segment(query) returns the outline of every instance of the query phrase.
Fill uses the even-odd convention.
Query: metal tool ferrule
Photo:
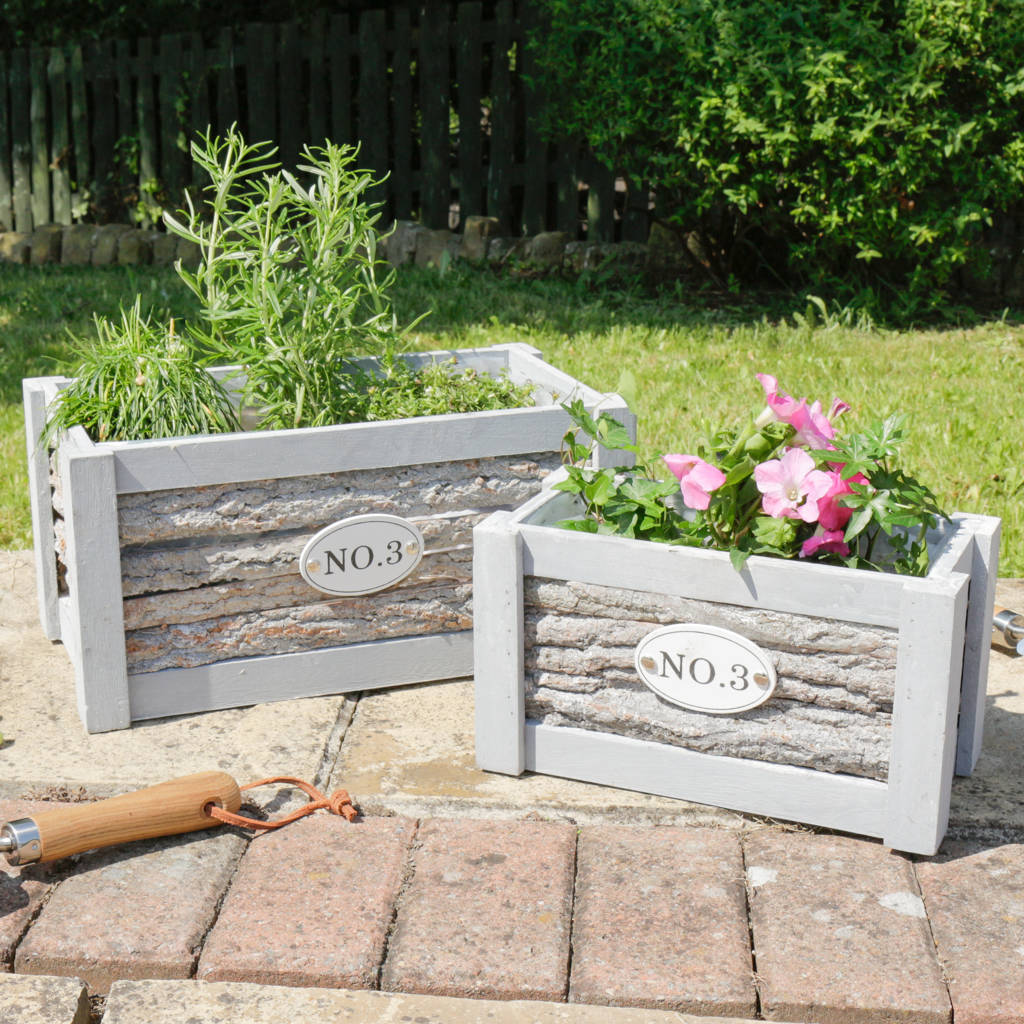
[[[993,623],[995,629],[1002,632],[1007,645],[1012,648],[1017,646],[1018,642],[1024,639],[1024,618],[1019,613],[1005,608],[994,616]]]
[[[40,832],[34,820],[30,818],[23,818],[5,823],[0,830],[0,852],[5,853],[8,863],[12,865],[23,865],[38,861],[42,855],[42,846]]]

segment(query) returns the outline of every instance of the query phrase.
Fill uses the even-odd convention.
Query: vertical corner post
[[[968,598],[969,577],[959,572],[942,579],[912,579],[905,582],[901,607],[898,654],[892,725],[892,746],[889,766],[887,807],[883,839],[887,845],[906,852],[930,855],[937,850],[948,824],[951,787],[956,750],[962,655]]]
[[[49,453],[41,441],[46,426],[48,397],[64,379],[60,377],[25,379],[22,386],[26,434],[26,445],[35,571],[40,620],[45,636],[52,641],[60,638],[53,502],[50,484]]]
[[[77,699],[82,720],[89,732],[102,732],[128,727],[131,721],[125,645],[114,460],[113,454],[99,449],[76,450],[66,444],[60,452],[60,469],[65,507],[69,610],[65,625],[72,636],[64,636],[75,663]]]
[[[523,628],[523,579],[522,542],[509,513],[497,512],[475,527],[473,536],[474,668],[476,757],[479,768],[519,776],[525,769],[525,706]]]
[[[970,571],[970,596],[967,613],[956,765],[956,775],[966,776],[972,773],[980,755],[982,747],[987,681],[990,656],[992,621],[997,578],[1001,523],[998,518],[986,516],[970,516],[973,538]]]

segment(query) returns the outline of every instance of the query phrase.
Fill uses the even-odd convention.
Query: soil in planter
[[[885,780],[889,762],[898,634],[892,629],[615,588],[527,577],[525,584],[526,717],[550,725],[575,727],[668,744],[715,755],[750,759]],[[645,635],[664,624],[694,622],[730,629],[760,645],[774,661],[779,685],[766,705],[737,715],[721,716],[689,711],[661,699],[641,681],[634,667],[634,648]]]

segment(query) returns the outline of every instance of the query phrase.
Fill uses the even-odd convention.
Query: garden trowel
[[[231,813],[237,812],[241,804],[240,788],[231,776],[223,772],[207,771],[169,781],[141,790],[98,802],[59,807],[28,817],[8,822],[0,827],[0,849],[12,866],[51,861],[89,850],[136,840],[184,833],[209,828],[223,823],[209,812],[211,807]]]

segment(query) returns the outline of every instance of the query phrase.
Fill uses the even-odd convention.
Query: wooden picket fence
[[[187,147],[197,130],[238,124],[249,140],[275,140],[285,166],[295,166],[302,144],[329,139],[361,145],[360,164],[388,176],[373,198],[385,204],[385,218],[418,218],[429,227],[458,227],[466,216],[482,214],[499,218],[504,232],[515,234],[564,229],[576,238],[647,240],[648,194],[626,184],[569,140],[553,142],[541,136],[536,120],[544,101],[531,86],[531,55],[523,43],[534,13],[528,0],[468,0],[450,4],[397,4],[351,13],[313,15],[309,20],[223,30],[211,41],[198,31],[73,47],[0,52],[0,226],[24,232],[45,223],[67,224],[80,219],[126,219],[126,209],[141,201],[177,207],[186,187],[199,183]]]

